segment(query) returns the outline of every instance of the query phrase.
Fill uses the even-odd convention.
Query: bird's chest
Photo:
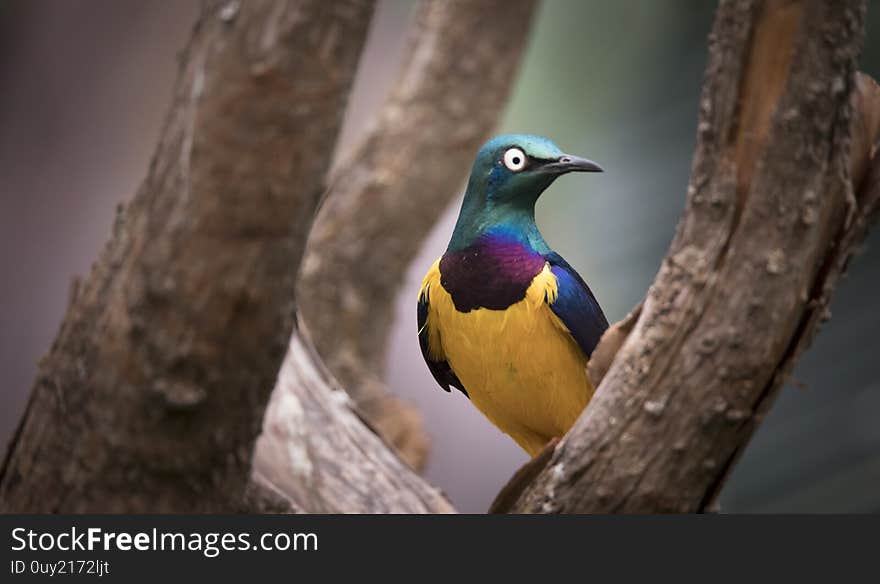
[[[516,242],[491,240],[480,242],[462,250],[445,254],[440,262],[441,283],[452,298],[457,310],[464,313],[477,309],[503,310],[524,299],[530,286],[547,264],[543,256]]]
[[[585,358],[545,300],[556,296],[556,278],[545,264],[524,283],[517,281],[501,287],[474,277],[466,280],[458,273],[447,279],[441,260],[441,289],[431,292],[431,325],[436,326],[446,359],[469,393],[472,402],[498,426],[515,437],[517,429],[528,428],[545,436],[561,435],[586,403],[589,395],[585,375]],[[474,282],[475,290],[469,293],[460,287],[463,281]],[[504,291],[503,301],[496,295],[500,291]]]
[[[561,332],[554,324],[554,318],[545,301],[546,296],[556,294],[556,279],[542,256],[515,242],[500,240],[485,240],[465,249],[444,255],[439,264],[442,298],[432,297],[432,306],[437,308],[437,324],[444,350],[452,368],[470,379],[472,385],[485,385],[488,375],[498,382],[528,377],[528,373],[541,370],[540,365],[530,363],[536,347],[555,346]]]

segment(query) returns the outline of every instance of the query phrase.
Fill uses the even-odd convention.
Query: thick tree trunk
[[[636,322],[591,403],[534,482],[525,491],[513,509],[531,512],[642,512],[706,510],[791,369],[824,318],[833,288],[876,210],[880,172],[875,164],[866,182],[860,180],[866,158],[856,151],[850,170],[850,97],[862,34],[864,4],[857,0],[831,3],[820,0],[726,0],[720,5],[711,39],[709,68],[701,102],[697,145],[685,216]],[[859,149],[870,152],[870,145],[856,143]]]
[[[264,410],[294,324],[294,282],[305,241],[320,196],[372,10],[372,1],[255,0],[246,2],[207,2],[183,60],[173,105],[147,179],[125,212],[120,212],[111,240],[71,305],[50,354],[44,359],[23,421],[11,445],[0,476],[0,511],[59,512],[148,512],[219,511],[238,509],[250,475],[253,445],[259,433]]]
[[[502,114],[528,40],[536,0],[425,1],[419,9],[406,51],[407,58],[389,97],[365,139],[333,179],[328,196],[311,233],[298,289],[300,310],[321,356],[355,401],[360,412],[416,468],[424,462],[427,445],[417,412],[390,396],[382,384],[387,336],[393,321],[393,308],[401,280],[436,218],[460,192],[476,150],[489,135]]]

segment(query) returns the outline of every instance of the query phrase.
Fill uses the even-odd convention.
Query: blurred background
[[[0,0],[0,444],[6,444],[21,414],[41,355],[47,351],[63,316],[72,277],[86,274],[108,236],[117,204],[130,198],[144,177],[168,107],[177,67],[176,56],[188,37],[198,9],[197,0]],[[564,150],[600,161],[605,174],[562,177],[539,203],[538,220],[546,239],[582,273],[613,322],[642,298],[665,253],[683,206],[695,134],[697,104],[715,3],[684,0],[545,0],[534,25],[532,42],[498,132],[525,132],[551,136]],[[833,298],[832,315],[735,469],[721,499],[724,512],[880,512],[880,340],[872,334],[880,328],[880,230],[876,230]],[[440,391],[422,361],[415,334],[415,298],[423,272],[445,248],[459,206],[457,200],[436,225],[401,289],[388,369],[392,390],[419,405],[434,444],[426,474],[464,512],[482,512],[526,456],[458,394]],[[335,161],[342,161],[382,101],[398,65],[415,0],[380,0]],[[880,2],[871,1],[862,70],[880,77]]]

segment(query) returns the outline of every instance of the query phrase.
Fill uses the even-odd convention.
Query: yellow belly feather
[[[422,288],[429,291],[429,310],[426,324],[429,334],[429,353],[435,359],[445,359],[466,389],[472,402],[493,423],[533,456],[551,439],[566,433],[592,397],[593,389],[586,372],[587,359],[564,325],[545,302],[545,294],[552,303],[558,294],[556,278],[547,266],[534,278],[523,299],[504,310],[477,309],[466,313],[457,312],[449,293],[441,285],[438,259],[425,278]]]

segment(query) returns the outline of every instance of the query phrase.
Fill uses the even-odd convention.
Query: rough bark
[[[264,422],[264,432],[257,444],[255,459],[255,482],[271,485],[293,508],[312,513],[447,513],[455,511],[437,489],[429,485],[400,460],[356,414],[348,394],[340,388],[321,362],[310,341],[298,330],[293,336]]]
[[[477,148],[489,135],[502,113],[527,43],[536,0],[486,0],[478,2],[457,0],[423,2],[408,41],[406,61],[372,128],[350,159],[340,166],[312,232],[298,287],[301,313],[325,362],[352,396],[363,416],[416,468],[424,462],[427,446],[417,411],[388,394],[382,382],[388,333],[392,324],[395,299],[405,272],[439,214],[458,196]]]
[[[372,1],[255,0],[246,2],[207,2],[184,56],[172,107],[147,178],[128,208],[118,216],[110,242],[75,296],[49,355],[43,360],[24,419],[11,445],[0,476],[0,512],[138,512],[225,511],[239,509],[250,474],[253,447],[274,380],[294,324],[294,282],[308,230],[316,209],[372,10]]]
[[[875,161],[865,182],[850,173],[850,98],[862,35],[864,4],[858,1],[727,0],[720,4],[710,42],[709,65],[701,102],[697,145],[685,212],[667,256],[645,300],[637,322],[585,412],[558,447],[548,465],[522,495],[514,509],[523,512],[690,512],[706,510],[797,359],[825,317],[833,288],[876,211],[880,171]]]

